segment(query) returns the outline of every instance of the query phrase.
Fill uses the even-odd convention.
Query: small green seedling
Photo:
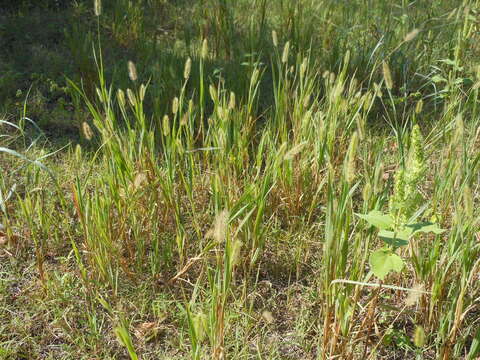
[[[369,258],[369,264],[374,275],[383,280],[390,271],[400,272],[404,266],[404,260],[395,252],[398,248],[408,245],[411,238],[418,233],[429,233],[440,234],[444,232],[437,224],[429,222],[410,222],[411,217],[415,212],[421,200],[417,187],[425,174],[425,159],[423,147],[423,138],[419,128],[416,124],[412,130],[409,154],[405,166],[396,173],[393,195],[390,199],[389,206],[390,213],[386,214],[374,209],[367,214],[356,214],[379,230],[378,236],[384,241],[385,246],[373,252]]]

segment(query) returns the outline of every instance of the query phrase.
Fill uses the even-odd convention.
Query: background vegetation
[[[3,1],[0,16],[0,107],[0,359],[476,359],[480,354],[480,130],[478,100],[479,87],[480,2],[473,0],[386,1],[382,0],[198,0],[34,1]]]

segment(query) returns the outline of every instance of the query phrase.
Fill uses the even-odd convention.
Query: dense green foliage
[[[14,359],[474,359],[480,356],[480,128],[478,98],[480,85],[478,1],[292,0],[187,0],[21,1],[7,3],[0,15],[0,102],[3,116],[0,121],[0,359]]]

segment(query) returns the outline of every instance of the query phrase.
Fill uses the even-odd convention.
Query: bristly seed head
[[[208,42],[206,38],[203,40],[201,52],[201,57],[202,59],[206,59],[208,55]]]
[[[414,29],[405,36],[404,41],[404,42],[408,42],[412,40],[419,34],[420,30],[418,29]]]
[[[415,112],[416,114],[420,114],[423,109],[423,101],[421,98],[417,103],[415,108]]]
[[[139,91],[139,96],[141,103],[144,100],[146,92],[146,86],[143,84],[141,84]]]
[[[88,123],[84,121],[82,124],[82,131],[85,138],[89,141],[91,140],[93,136],[93,132],[91,128]]]
[[[207,233],[205,237],[214,239],[217,243],[221,243],[226,239],[227,233],[227,229],[229,217],[229,212],[226,210],[224,210],[218,214],[215,219],[213,226]]]
[[[389,64],[385,61],[382,62],[383,74],[387,89],[390,90],[393,88],[393,81],[389,65],[387,65]]]
[[[287,63],[289,55],[290,42],[288,41],[285,45],[283,50],[282,59],[282,63]]]
[[[95,16],[99,17],[101,15],[102,11],[102,9],[101,0],[94,0],[94,12]]]
[[[192,62],[190,56],[186,61],[184,69],[184,79],[186,80],[190,77],[191,67]]]
[[[128,65],[129,77],[132,81],[136,81],[138,78],[137,72],[135,64],[131,61],[128,61]]]
[[[233,92],[231,92],[230,95],[228,108],[229,110],[233,110],[235,108],[236,104],[236,100],[235,93]]]
[[[416,347],[420,348],[424,346],[425,344],[425,339],[426,335],[424,330],[423,327],[422,327],[418,325],[415,330],[414,337],[414,343]]]
[[[135,106],[137,102],[136,97],[132,90],[131,89],[127,89],[127,96],[129,101],[131,105],[131,106]]]
[[[170,120],[168,116],[169,115],[164,115],[163,119],[162,120],[162,128],[164,136],[168,136],[170,133]]]
[[[173,115],[176,115],[178,111],[179,107],[179,101],[178,97],[175,97],[172,102],[172,111]]]
[[[276,47],[278,47],[278,39],[277,34],[275,30],[273,30],[272,33],[272,37],[273,45]]]
[[[117,94],[117,99],[119,104],[122,108],[125,107],[126,102],[125,98],[125,94],[123,90],[122,89],[118,89]]]
[[[345,173],[345,179],[350,185],[354,181],[356,176],[355,169],[355,161],[359,140],[358,133],[355,131],[352,136],[350,142],[345,161],[344,169]]]

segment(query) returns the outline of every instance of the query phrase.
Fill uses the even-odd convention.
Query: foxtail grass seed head
[[[318,135],[319,139],[323,139],[325,138],[326,130],[325,117],[323,113],[321,111],[320,113],[315,115],[316,119],[318,119]]]
[[[233,110],[235,108],[236,104],[236,100],[235,93],[233,92],[231,92],[230,95],[228,108],[229,110]]]
[[[420,114],[423,109],[423,101],[421,98],[417,103],[415,108],[415,112],[416,114]]]
[[[277,47],[278,47],[278,40],[277,33],[274,29],[272,32],[272,41],[274,46]]]
[[[94,0],[94,12],[95,16],[99,17],[101,15],[102,11],[102,7],[101,0]]]
[[[231,253],[231,264],[232,266],[236,266],[238,263],[240,259],[241,249],[243,245],[243,242],[237,239],[233,242]]]
[[[387,89],[390,90],[393,88],[393,82],[391,73],[390,68],[387,62],[383,60],[382,64],[383,74]]]
[[[417,325],[415,329],[414,338],[414,343],[416,347],[420,348],[424,346],[425,344],[425,339],[426,337],[424,329],[421,326]]]
[[[82,124],[82,132],[86,140],[87,139],[89,142],[93,137],[93,132],[91,128],[88,123],[84,121]]]
[[[370,199],[372,191],[372,187],[370,182],[367,182],[364,187],[362,191],[362,196],[364,203],[368,203]]]
[[[364,140],[365,136],[365,119],[360,114],[356,114],[355,119],[359,140]]]
[[[271,324],[275,321],[275,320],[271,312],[266,310],[262,312],[262,317],[265,321],[266,323]]]
[[[296,155],[300,153],[307,144],[307,142],[306,141],[296,145],[285,154],[284,159],[284,160],[289,161],[287,160],[292,160]]]
[[[416,38],[420,31],[419,29],[414,29],[405,36],[404,41],[404,42],[408,42]]]
[[[336,83],[330,95],[331,95],[331,99],[332,103],[336,102],[337,100],[342,99],[342,94],[344,90],[344,83],[340,81]]]
[[[194,105],[193,99],[190,99],[188,103],[188,114],[192,114],[193,113],[193,109]]]
[[[132,90],[128,88],[127,91],[127,96],[131,105],[131,106],[135,106],[137,102],[136,99],[136,97]]]
[[[162,128],[164,136],[168,136],[170,133],[170,120],[168,115],[164,115],[163,119],[162,120]]]
[[[82,160],[82,149],[80,144],[77,144],[75,148],[74,155],[75,160],[77,164],[80,164]]]
[[[202,312],[199,312],[194,316],[193,321],[193,325],[195,333],[196,338],[199,343],[201,343],[205,337],[206,331],[208,327],[208,319],[206,315]]]
[[[141,102],[143,102],[144,98],[145,98],[146,90],[146,86],[143,84],[141,84],[139,91],[139,97]]]
[[[138,76],[135,64],[131,61],[128,61],[128,71],[129,77],[131,81],[136,81],[138,78]]]
[[[351,97],[353,95],[354,98],[358,97],[357,94],[359,93],[355,90],[357,89],[357,84],[358,82],[356,78],[354,77],[350,80],[348,89],[348,93]]]
[[[124,108],[126,104],[125,95],[124,91],[121,89],[120,88],[117,92],[117,100],[119,104],[122,108]]]
[[[179,107],[179,101],[178,97],[175,97],[172,102],[172,114],[175,115],[177,114]]]
[[[201,57],[202,59],[206,59],[208,55],[208,42],[206,38],[205,38],[202,43],[201,53]]]
[[[420,299],[424,290],[424,286],[421,284],[415,284],[409,292],[405,300],[405,306],[409,307],[415,305]]]
[[[147,174],[144,172],[139,172],[135,177],[133,183],[133,188],[136,190],[140,189],[143,185],[143,184],[147,182],[148,178],[147,179]]]
[[[308,63],[308,59],[305,57],[302,62],[300,66],[300,77],[303,78],[304,78],[304,76],[306,72]]]
[[[212,229],[211,229],[207,232],[206,237],[214,239],[217,243],[221,243],[226,239],[228,222],[229,216],[229,212],[226,210],[224,210],[218,214],[217,215],[214,222]]]
[[[375,95],[370,91],[369,91],[367,92],[366,92],[363,98],[363,109],[364,111],[368,111],[374,100]]]
[[[190,75],[192,62],[190,56],[186,61],[184,69],[184,79],[187,80],[189,79]]]
[[[387,174],[388,177],[388,173],[385,173],[385,168],[383,163],[380,163],[379,165],[375,167],[374,180],[374,186],[373,190],[374,194],[376,194],[380,193],[383,189],[383,185],[384,179]]]
[[[347,65],[349,64],[350,58],[350,54],[351,56],[350,50],[347,50],[344,56],[344,64]]]
[[[290,43],[288,40],[284,47],[282,55],[282,59],[281,60],[283,64],[287,63],[289,55]]]
[[[334,72],[330,72],[329,75],[329,80],[330,84],[334,84],[336,79],[336,74]]]
[[[346,181],[350,184],[355,180],[356,174],[355,161],[358,144],[358,133],[355,131],[352,136],[350,142],[347,154],[345,166],[345,177]]]

